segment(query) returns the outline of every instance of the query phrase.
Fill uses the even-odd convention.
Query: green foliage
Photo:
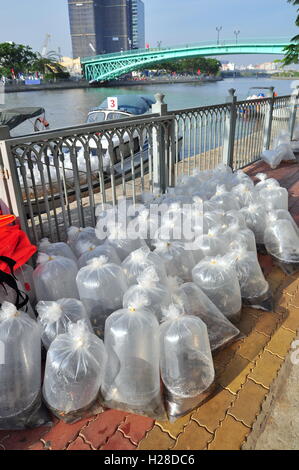
[[[178,73],[183,73],[196,74],[199,69],[203,74],[215,75],[220,71],[221,64],[218,60],[211,58],[199,57],[197,58],[192,58],[168,61],[163,61],[153,65],[153,68],[157,70],[166,70],[166,72],[171,73],[175,72]]]
[[[36,72],[46,74],[52,78],[69,78],[69,73],[55,60],[53,51],[51,56],[46,58],[41,56],[39,53],[34,53],[29,46],[14,44],[16,43],[0,43],[0,74],[8,77],[12,77],[12,68],[16,75],[23,72],[23,74]]]
[[[285,56],[282,62],[283,62],[284,65],[297,64],[299,63],[299,35],[297,35],[291,39],[292,43],[284,49],[285,53]],[[295,23],[298,28],[299,26],[299,8],[297,8],[297,17]],[[299,0],[288,0],[288,2],[294,5],[299,5]]]
[[[6,76],[11,76],[11,70],[14,69],[15,73],[23,73],[28,71],[36,57],[36,55],[29,46],[19,45],[12,43],[0,43],[0,73]]]

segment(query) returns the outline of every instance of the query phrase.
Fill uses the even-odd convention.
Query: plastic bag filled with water
[[[41,337],[43,344],[46,349],[49,349],[51,344],[58,335],[66,333],[70,324],[76,323],[81,320],[84,320],[91,331],[92,329],[88,315],[82,302],[76,299],[60,299],[56,301],[41,301],[37,303],[36,309],[38,313],[38,321],[41,327]]]
[[[135,298],[135,304],[130,304],[127,308],[116,311],[107,319],[105,329],[105,344],[108,360],[102,387],[102,392],[107,408],[120,409],[157,418],[164,415],[160,386],[159,359],[160,355],[159,340],[159,324],[155,315],[149,310],[143,307],[145,301],[140,297],[139,301]]]
[[[109,262],[105,255],[88,261],[87,266],[80,269],[77,278],[77,284],[81,300],[85,307],[90,319],[95,332],[98,336],[103,337],[105,322],[108,316],[116,310],[122,307],[123,296],[128,287],[124,272],[120,266]]]
[[[52,243],[50,242],[48,238],[44,238],[40,241],[39,246],[39,252],[45,253],[49,255],[50,256],[60,256],[65,257],[71,259],[77,263],[77,259],[73,251],[68,244],[62,242]]]
[[[213,351],[218,349],[230,342],[239,335],[239,331],[220,311],[204,292],[193,282],[181,284],[180,289],[185,295],[188,300],[188,303],[184,305],[186,314],[197,316],[207,325],[208,333],[211,349]]]
[[[158,255],[164,260],[167,274],[170,276],[177,276],[181,278],[187,282],[191,280],[192,276],[192,270],[196,263],[192,250],[185,249],[186,244],[179,242],[174,242],[158,241],[156,244],[156,248],[154,252]]]
[[[273,297],[268,284],[261,269],[256,253],[247,251],[246,246],[241,244],[237,245],[233,251],[232,249],[232,255],[235,261],[235,267],[238,277],[241,290],[242,302],[253,307],[269,311],[273,311]]]
[[[240,205],[238,201],[234,195],[228,191],[224,185],[218,185],[216,189],[215,195],[211,198],[211,202],[217,204],[218,208],[223,210],[226,211],[232,210],[236,210],[240,209]]]
[[[259,203],[260,204],[251,204],[247,207],[242,208],[241,211],[245,219],[247,225],[249,229],[253,231],[255,235],[257,245],[263,245],[264,241],[264,233],[266,216],[267,212],[264,204],[263,205]]]
[[[268,210],[277,210],[279,209],[288,210],[288,193],[287,189],[283,188],[284,187],[277,186],[273,183],[274,184],[269,184],[264,188],[259,191],[259,195],[260,199],[266,206]]]
[[[143,307],[145,307],[153,312],[160,323],[162,316],[162,309],[170,304],[171,300],[169,291],[165,284],[160,283],[160,279],[155,267],[149,265],[137,279],[137,284],[132,286],[125,292],[123,300],[123,307],[127,308],[131,305],[136,303],[136,298],[140,299],[144,299],[144,303]]]
[[[102,245],[97,246],[93,242],[87,241],[86,244],[86,249],[83,253],[78,260],[78,265],[79,269],[87,265],[88,261],[94,258],[98,258],[101,256],[107,257],[109,262],[120,265],[121,263],[120,259],[115,249],[110,245],[106,242]]]
[[[54,301],[63,298],[79,298],[79,296],[76,284],[76,278],[78,271],[77,264],[72,260],[68,258],[57,256],[50,256],[44,253],[40,253],[37,260],[37,266],[33,273],[33,278],[37,301],[43,300],[46,301]]]
[[[279,262],[281,262],[287,273],[297,272],[299,268],[299,238],[298,233],[293,224],[290,220],[277,218],[276,211],[269,213],[264,235],[264,241],[267,252],[275,258]]]
[[[11,430],[28,428],[43,425],[48,418],[41,414],[41,341],[39,325],[25,313],[17,310],[15,306],[8,302],[4,302],[0,310],[0,429],[6,429]]]
[[[136,237],[136,235],[127,230],[124,226],[116,225],[111,229],[107,239],[107,243],[113,247],[117,253],[121,261],[123,261],[128,257],[130,253],[142,247],[146,247],[147,246],[144,240],[140,238]]]
[[[102,242],[97,238],[94,227],[79,228],[77,227],[70,227],[68,230],[68,242],[73,250],[77,258],[78,258],[84,253],[87,248],[86,245],[86,241],[91,242],[96,245],[100,245]]]
[[[200,318],[190,315],[185,315],[181,307],[171,304],[168,309],[164,312],[164,321],[160,327],[160,355],[161,375],[165,390],[167,411],[170,420],[174,420],[185,414],[189,411],[198,406],[202,399],[200,395],[208,389],[213,382],[215,374],[208,335],[207,328]]]
[[[101,339],[92,333],[83,319],[74,324],[69,324],[67,333],[58,335],[51,345],[48,351],[45,372],[43,391],[44,400],[53,413],[60,418],[68,422],[75,422],[101,411],[98,403],[99,391],[101,386],[106,363],[106,354],[104,345]]]
[[[152,266],[154,267],[159,277],[160,282],[165,283],[166,277],[167,277],[165,265],[163,258],[156,253],[150,251],[149,247],[143,247],[136,250],[129,255],[122,263],[122,267],[126,277],[129,286],[133,285],[137,283],[137,279],[147,267]]]
[[[240,288],[237,275],[231,259],[226,256],[222,257],[218,256],[213,258],[209,256],[196,265],[192,272],[193,280],[203,291],[218,308],[230,321],[235,322],[239,321],[240,317],[242,304]]]

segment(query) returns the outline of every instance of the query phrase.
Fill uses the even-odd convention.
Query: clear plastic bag
[[[274,150],[264,150],[261,155],[261,159],[270,166],[271,169],[276,169],[280,164],[282,160],[282,156],[280,152],[279,153],[276,149]]]
[[[222,257],[218,256],[214,258],[208,257],[201,261],[192,271],[193,280],[203,291],[218,308],[230,321],[235,322],[239,321],[240,317],[242,304],[240,288],[237,275],[230,257]]]
[[[77,258],[81,256],[87,248],[86,247],[86,240],[96,245],[100,245],[101,241],[97,238],[94,227],[79,228],[75,227],[70,227],[68,230],[68,242],[73,250]]]
[[[254,190],[254,186],[251,186],[245,183],[241,183],[234,187],[233,187],[231,192],[237,199],[239,203],[240,207],[246,207],[251,204],[256,202],[257,196],[256,192]]]
[[[276,186],[275,184],[269,184],[264,188],[259,191],[261,202],[262,200],[268,210],[277,210],[279,209],[288,210],[288,192],[286,188]]]
[[[240,206],[238,201],[234,195],[227,191],[226,187],[223,185],[217,185],[216,191],[215,195],[211,198],[211,202],[217,204],[217,206],[225,211],[234,210],[239,210]]]
[[[145,300],[141,298],[138,302],[131,304],[128,308],[116,311],[107,319],[105,329],[105,345],[108,359],[101,391],[107,408],[120,409],[134,413],[150,416],[158,419],[164,417],[164,412],[160,386],[159,359],[160,354],[159,341],[159,327],[158,320],[152,312],[143,307]]]
[[[95,332],[98,336],[103,337],[105,322],[108,316],[116,310],[122,307],[123,296],[128,288],[125,275],[121,267],[115,264],[109,263],[106,257],[103,256],[89,260],[87,266],[80,269],[77,276],[77,284],[81,300],[85,307],[90,319]]]
[[[221,210],[216,210],[214,211],[204,211],[203,216],[203,232],[207,234],[210,231],[208,230],[212,230],[216,227],[222,226],[224,222],[225,218],[225,212]]]
[[[14,305],[5,301],[0,309],[0,425],[0,429],[14,430],[40,426],[49,423],[49,417],[44,412],[41,407],[41,347],[40,328],[36,321],[32,320],[26,313],[18,311]]]
[[[200,395],[208,389],[213,382],[215,374],[207,330],[206,325],[197,317],[189,315],[185,315],[181,307],[171,304],[165,312],[164,321],[160,327],[160,345],[161,353],[160,357],[161,375],[165,388],[167,412],[170,420],[173,421],[198,406],[202,399]]]
[[[158,241],[156,244],[156,250],[153,252],[157,254],[164,260],[167,274],[171,276],[177,276],[181,278],[187,282],[191,280],[192,276],[192,270],[196,263],[192,250],[186,250],[184,243],[178,242],[174,242]]]
[[[120,259],[116,251],[112,246],[107,243],[98,246],[90,242],[86,242],[89,247],[85,251],[80,257],[78,261],[78,265],[79,269],[87,265],[88,261],[94,258],[97,258],[101,256],[104,256],[108,258],[109,263],[117,264],[120,265],[121,263]]]
[[[37,260],[37,266],[33,273],[33,278],[37,301],[43,300],[46,301],[54,301],[63,298],[74,298],[78,300],[79,296],[76,284],[76,278],[78,271],[77,264],[72,260],[68,258],[51,256],[43,253],[40,253]]]
[[[136,218],[134,221],[134,225],[138,231],[138,233],[142,233],[142,237],[146,242],[149,247],[153,247],[154,237],[156,232],[158,228],[161,224],[161,219],[159,214],[154,214],[148,209],[144,208]]]
[[[244,304],[260,309],[269,311],[273,311],[273,297],[269,287],[269,285],[264,276],[255,252],[248,252],[244,245],[236,246],[235,251],[232,252],[235,260],[235,267],[238,277],[240,285],[242,299]]]
[[[137,297],[143,299],[145,303],[142,305],[153,312],[160,323],[162,316],[162,308],[168,306],[171,301],[170,294],[166,286],[166,285],[161,284],[158,273],[153,266],[146,267],[143,272],[137,279],[138,284],[132,286],[125,292],[123,300],[123,307],[126,308],[135,303]]]
[[[186,314],[197,316],[206,324],[211,348],[212,351],[219,349],[231,341],[239,335],[239,331],[220,311],[204,292],[193,282],[181,284],[180,289],[185,295],[188,300],[188,303],[184,306]]]
[[[38,321],[41,327],[41,337],[44,348],[49,349],[51,344],[58,335],[66,333],[70,324],[75,323],[81,320],[84,320],[91,332],[92,329],[88,315],[82,302],[76,299],[64,299],[60,299],[56,301],[42,301],[38,302],[36,309],[38,313]]]
[[[248,228],[254,232],[257,244],[263,245],[264,239],[264,234],[266,215],[266,209],[264,205],[258,204],[252,204],[247,207],[242,208],[240,212],[244,215]]]
[[[286,143],[282,143],[276,147],[276,151],[280,156],[282,161],[292,161],[292,160],[296,161],[296,158],[292,149],[290,142]]]
[[[43,238],[39,244],[39,252],[45,253],[49,255],[50,256],[60,256],[65,257],[71,259],[77,263],[77,259],[73,251],[70,247],[70,246],[63,242],[51,243],[48,238]]]
[[[122,263],[122,267],[126,277],[128,285],[131,286],[137,283],[137,278],[141,275],[145,268],[152,266],[154,267],[159,277],[159,282],[165,283],[167,275],[164,260],[154,252],[151,252],[148,247],[143,247],[136,250],[129,255]]]
[[[124,227],[120,225],[116,225],[110,232],[107,240],[108,244],[112,246],[116,251],[121,261],[128,257],[130,253],[142,247],[147,247],[145,241],[140,238],[136,238],[135,234],[128,233]]]
[[[267,224],[264,235],[264,242],[268,253],[281,262],[285,264],[286,271],[288,272],[288,263],[291,271],[296,272],[299,268],[299,237],[297,232],[294,227],[293,223],[289,220],[283,219],[279,219],[275,212],[273,212],[268,215]]]
[[[57,336],[50,346],[47,357],[43,390],[44,399],[51,411],[59,418],[72,423],[93,415],[99,413],[102,409],[99,404],[99,392],[102,381],[107,359],[105,348],[103,342],[92,333],[90,331],[84,321],[80,320],[75,324],[70,324],[67,333]]]
[[[226,252],[226,244],[224,240],[220,238],[221,230],[221,226],[215,226],[214,228],[209,230],[207,234],[198,237],[196,242],[197,248],[193,252],[194,258],[196,263],[197,263],[207,256],[211,256],[224,255]]]
[[[280,185],[278,181],[274,178],[268,178],[267,174],[263,173],[260,173],[256,174],[256,178],[260,181],[255,185],[255,191],[259,192],[262,189],[268,186],[269,185],[275,185],[279,187]]]

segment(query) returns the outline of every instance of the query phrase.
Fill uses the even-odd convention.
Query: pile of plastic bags
[[[116,408],[157,418],[174,420],[199,405],[209,391],[214,379],[213,352],[239,337],[238,325],[243,304],[273,312],[273,297],[259,263],[257,250],[266,250],[286,270],[299,270],[299,231],[288,210],[288,193],[277,181],[262,174],[256,176],[259,182],[255,185],[245,173],[221,166],[213,170],[196,172],[191,176],[183,176],[176,187],[159,196],[143,194],[143,205],[134,206],[130,200],[125,201],[130,212],[122,215],[120,207],[97,209],[97,228],[69,228],[67,243],[51,243],[47,240],[41,240],[36,268],[33,273],[24,271],[22,275],[33,280],[38,318],[36,322],[24,314],[19,315],[13,307],[3,304],[0,314],[0,340],[8,341],[12,332],[17,349],[11,359],[10,370],[19,370],[24,384],[24,393],[9,399],[11,389],[22,390],[18,377],[7,369],[4,382],[0,371],[0,389],[4,387],[0,399],[0,428],[6,416],[25,412],[37,400],[40,384],[34,374],[40,375],[40,370],[31,368],[42,341],[47,353],[43,396],[48,406],[57,416],[70,422],[91,414],[101,406]],[[25,358],[20,355],[29,348]]]
[[[285,131],[282,131],[275,141],[272,150],[264,150],[261,156],[262,160],[263,160],[273,169],[277,168],[282,161],[296,161],[296,157],[293,153],[299,150],[298,143],[291,142],[289,132]]]

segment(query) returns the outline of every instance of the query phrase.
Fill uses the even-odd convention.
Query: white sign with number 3
[[[111,110],[118,110],[118,98],[116,97],[109,97],[107,98],[108,104],[108,109]]]

